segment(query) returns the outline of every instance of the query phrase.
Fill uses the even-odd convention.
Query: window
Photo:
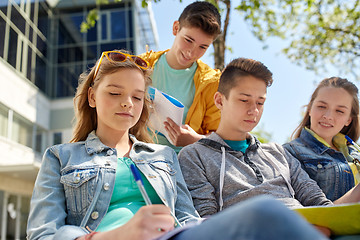
[[[1,105],[0,106],[0,136],[7,137],[8,123],[8,110],[6,108]]]
[[[18,114],[14,113],[13,123],[12,128],[12,135],[11,139],[14,141],[31,148],[32,146],[32,138],[33,126],[30,121],[27,120],[22,117]]]
[[[5,33],[6,23],[4,19],[0,17],[0,57],[3,58],[4,56],[4,51],[5,37]]]
[[[60,132],[55,132],[57,133],[54,133],[53,138],[53,142],[54,146],[56,144],[61,144],[62,142],[62,133]]]

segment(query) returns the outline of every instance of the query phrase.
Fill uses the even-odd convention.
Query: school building
[[[41,163],[42,154],[48,146],[69,141],[72,133],[73,107],[73,98],[80,74],[92,67],[102,51],[117,49],[127,49],[136,54],[144,52],[146,44],[151,49],[157,49],[158,39],[155,23],[150,5],[146,8],[142,8],[140,0],[123,0],[119,3],[114,3],[98,7],[98,20],[95,26],[86,33],[80,33],[80,24],[86,18],[88,11],[96,7],[95,0],[0,0],[0,240],[17,239],[26,239],[26,223],[29,211],[29,204],[36,176]]]

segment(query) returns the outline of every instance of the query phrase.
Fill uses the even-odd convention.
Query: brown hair
[[[215,39],[221,32],[221,17],[219,12],[217,8],[212,4],[207,2],[201,1],[196,1],[196,2],[189,4],[183,11],[180,16],[178,20],[180,24],[180,28],[184,26],[185,27],[195,27],[199,28],[207,34],[212,35]]]
[[[95,79],[93,80],[95,69],[100,59],[96,63],[90,72],[85,72],[80,75],[79,80],[79,84],[74,99],[75,121],[75,126],[74,126],[72,142],[85,141],[89,133],[97,128],[97,116],[96,109],[89,106],[88,95],[88,89],[91,87],[96,87],[98,82],[106,75],[125,69],[134,69],[143,73],[145,81],[145,87],[146,91],[151,82],[150,76],[151,72],[151,69],[144,70],[139,67],[131,60],[127,59],[123,62],[109,61],[104,55]],[[129,133],[134,135],[138,140],[146,142],[153,142],[148,131],[147,123],[149,118],[149,110],[150,102],[147,93],[146,95],[142,112],[139,120],[129,131]],[[126,51],[120,51],[126,53]]]
[[[354,84],[346,79],[338,77],[330,77],[332,78],[327,78],[321,81],[313,93],[311,97],[310,101],[307,105],[305,115],[303,119],[292,135],[292,139],[295,139],[299,137],[302,129],[306,127],[310,128],[310,118],[309,113],[313,105],[314,101],[317,96],[320,89],[324,87],[328,87],[341,88],[348,92],[353,98],[351,110],[351,115],[352,121],[348,126],[344,126],[340,133],[348,136],[355,141],[357,141],[359,137],[360,133],[359,128],[359,109],[358,88]]]
[[[271,86],[272,82],[273,82],[272,75],[271,71],[262,63],[258,61],[252,59],[242,58],[238,58],[233,60],[226,66],[221,75],[218,88],[218,92],[222,93],[227,99],[231,89],[236,85],[239,77],[250,76],[263,80],[266,84],[267,87]]]

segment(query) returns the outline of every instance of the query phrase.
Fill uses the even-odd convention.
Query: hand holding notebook
[[[153,103],[153,111],[150,116],[150,126],[158,133],[162,134],[167,138],[169,142],[173,144],[166,130],[165,131],[164,122],[168,119],[166,118],[171,118],[177,125],[181,126],[183,117],[184,109],[184,105],[179,101],[175,98],[153,87],[149,87],[149,91],[150,97]]]

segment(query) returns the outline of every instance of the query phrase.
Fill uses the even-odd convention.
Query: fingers
[[[159,232],[159,230],[164,231],[168,231],[173,229],[174,227],[175,221],[171,215],[170,208],[164,205],[158,204],[153,204],[155,205],[151,205],[140,208],[141,212],[139,213],[143,214],[146,219],[146,224],[151,224],[147,227],[153,230],[155,230]]]

